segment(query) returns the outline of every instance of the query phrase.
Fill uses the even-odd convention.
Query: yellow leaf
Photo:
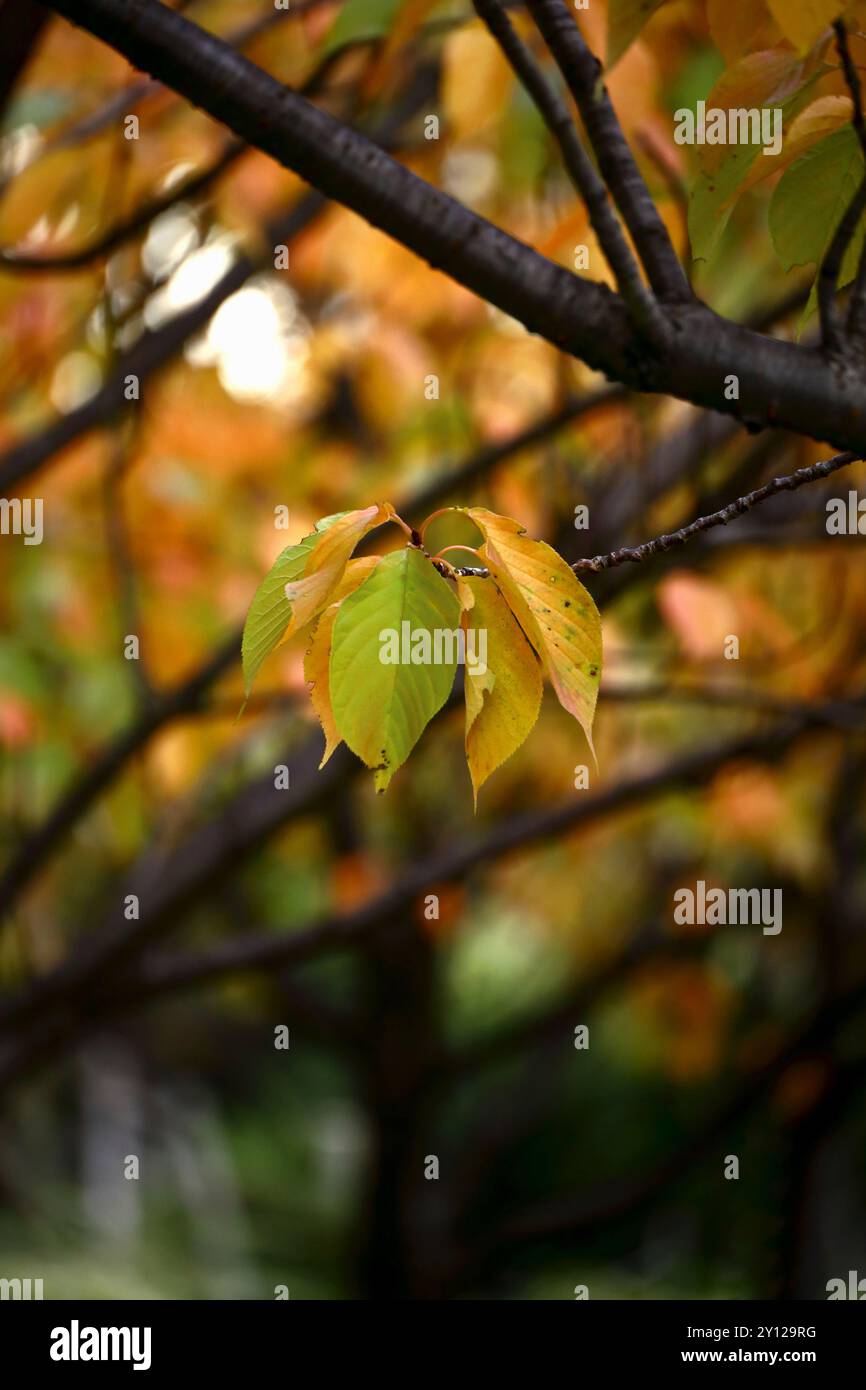
[[[853,105],[851,98],[843,95],[826,95],[815,100],[795,117],[785,137],[782,149],[778,155],[760,155],[738,191],[738,196],[770,175],[782,172],[824,136],[849,123],[852,115]]]
[[[457,596],[463,611],[468,612],[474,607],[475,597],[467,577],[463,576],[457,576],[456,581]]]
[[[801,52],[807,51],[824,29],[842,14],[847,6],[847,0],[768,0],[769,8],[784,35]]]
[[[600,617],[594,601],[565,561],[548,544],[528,538],[518,522],[478,507],[466,510],[485,538],[487,565],[502,594],[544,664],[561,704],[578,720],[592,749],[592,725],[601,674],[602,646]]]
[[[379,562],[378,555],[350,560],[334,594],[334,601],[321,615],[313,633],[304,660],[304,677],[311,687],[310,694],[311,702],[321,724],[325,737],[325,749],[319,768],[323,767],[342,741],[336,726],[331,705],[329,681],[329,665],[333,627],[341,601],[361,585]]]
[[[321,770],[342,740],[336,726],[331,705],[329,685],[329,664],[333,627],[339,608],[339,604],[333,604],[322,613],[312,635],[304,660],[304,676],[310,687],[311,702],[322,727],[325,738],[325,749],[319,766]]]
[[[356,590],[369,576],[378,564],[381,557],[377,555],[360,557],[350,560],[332,596],[332,603],[337,604]]]
[[[321,533],[312,549],[301,578],[285,584],[285,593],[292,609],[291,621],[286,631],[286,637],[291,636],[315,617],[331,600],[354,548],[368,531],[388,520],[393,513],[390,504],[375,504],[371,507],[347,513]]]
[[[471,620],[465,611],[461,622],[465,633],[475,633],[466,637],[466,651],[477,659],[474,668],[467,660],[464,672],[466,715],[465,745],[476,805],[478,792],[491,773],[519,748],[537,721],[542,692],[541,668],[533,650],[493,579],[466,578],[461,581],[472,593]],[[483,654],[485,670],[478,659]]]

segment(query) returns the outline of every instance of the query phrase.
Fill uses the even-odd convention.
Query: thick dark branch
[[[52,7],[94,33],[276,159],[558,347],[634,388],[670,394],[733,415],[754,427],[771,424],[832,441],[839,448],[866,450],[866,383],[853,375],[841,380],[834,366],[818,353],[756,335],[723,320],[695,302],[672,302],[668,311],[673,330],[671,350],[647,355],[644,340],[633,330],[625,304],[603,286],[583,281],[477,216],[406,169],[370,141],[282,85],[226,45],[153,0],[52,0]],[[729,390],[731,375],[738,375],[738,391]],[[598,108],[605,129],[606,97]]]
[[[611,205],[604,185],[578,136],[569,110],[551,86],[527,47],[518,36],[499,0],[474,0],[475,9],[494,37],[560,146],[564,162],[572,181],[586,204],[591,224],[616,279],[619,288],[639,325],[656,341],[665,341],[668,335],[666,322],[654,298],[646,286]]]
[[[528,6],[578,105],[603,176],[624,218],[656,292],[662,299],[687,302],[691,297],[691,290],[666,230],[628,146],[603,82],[601,65],[584,41],[573,12],[564,0],[528,0]]]
[[[161,196],[147,200],[128,216],[87,245],[65,253],[39,255],[18,251],[13,248],[0,248],[0,269],[18,272],[47,272],[69,271],[89,268],[95,262],[106,257],[147,228],[153,220],[183,200],[196,198],[233,165],[246,148],[242,141],[230,141],[212,164],[194,174]]]
[[[601,286],[582,281],[533,252],[404,168],[375,144],[285,86],[218,39],[153,0],[57,0],[51,7],[85,27],[256,146],[286,165],[330,197],[346,205],[531,328],[602,367],[603,361],[593,346],[600,321],[610,319],[610,333],[623,351],[631,335],[621,303]]]

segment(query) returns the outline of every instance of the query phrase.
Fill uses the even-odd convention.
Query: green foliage
[[[314,531],[299,542],[284,549],[257,590],[247,615],[242,640],[242,658],[245,692],[249,695],[252,684],[263,662],[273,649],[282,641],[291,618],[291,608],[285,593],[285,584],[302,576],[306,563],[319,535],[345,513],[339,513],[319,520]]]
[[[770,206],[769,223],[774,247],[785,270],[821,261],[837,227],[863,178],[864,162],[860,145],[853,127],[847,126],[834,132],[808,150],[783,176],[777,186]],[[854,277],[864,237],[864,225],[862,221],[848,247],[842,265],[840,284],[847,284]]]
[[[334,628],[330,662],[331,702],[336,725],[349,747],[375,772],[376,790],[386,790],[395,770],[403,764],[432,716],[442,707],[452,688],[457,662],[456,646],[443,663],[427,662],[408,665],[402,661],[386,662],[381,659],[380,634],[387,630],[401,639],[405,622],[413,635],[429,633],[431,645],[437,631],[454,631],[459,621],[459,603],[446,582],[419,549],[408,547],[386,556],[360,588],[342,604]]]

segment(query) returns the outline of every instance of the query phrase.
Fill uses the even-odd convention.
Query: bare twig
[[[571,566],[576,573],[598,573],[628,563],[641,563],[652,557],[688,543],[694,536],[717,527],[726,525],[734,519],[781,492],[792,491],[828,476],[836,471],[857,461],[860,456],[853,453],[842,453],[811,466],[798,469],[792,474],[778,477],[710,514],[699,518],[674,532],[657,537],[636,547],[624,546],[608,553],[580,559]],[[489,571],[477,568],[457,568],[457,574],[470,574],[477,577],[487,577]]]
[[[576,572],[598,572],[629,562],[640,563],[656,555],[685,544],[697,534],[724,525],[780,492],[791,491],[824,478],[836,471],[857,461],[858,455],[851,453],[843,453],[813,465],[796,470],[793,474],[778,477],[759,488],[735,500],[717,511],[702,517],[672,533],[663,535],[636,547],[621,547],[610,553],[580,560],[572,566]]]

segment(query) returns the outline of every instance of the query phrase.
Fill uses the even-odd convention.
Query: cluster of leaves
[[[689,232],[694,258],[708,261],[715,253],[734,208],[746,192],[775,178],[769,205],[769,228],[774,248],[784,270],[820,263],[865,171],[862,150],[852,123],[853,105],[828,26],[838,19],[845,20],[856,65],[861,68],[866,50],[866,3],[841,0],[706,0],[708,29],[726,64],[706,98],[707,109],[782,109],[782,148],[777,154],[763,153],[760,144],[702,144],[694,148],[698,164],[689,198]],[[608,12],[608,64],[615,62],[665,0],[611,0]],[[839,280],[842,287],[854,278],[866,232],[865,219],[849,244]],[[814,292],[806,313],[814,308]]]
[[[601,669],[601,626],[596,604],[564,560],[547,544],[529,538],[518,522],[481,508],[462,509],[484,537],[481,547],[449,547],[468,551],[484,574],[461,573],[441,553],[431,556],[424,547],[424,533],[438,511],[415,533],[387,503],[325,517],[298,543],[284,549],[253,597],[245,624],[242,649],[246,694],[268,653],[301,629],[312,627],[304,668],[313,703],[326,737],[322,767],[342,740],[375,774],[376,789],[383,792],[453,688],[458,660],[457,641],[438,645],[442,660],[418,659],[416,646],[409,661],[382,661],[382,634],[409,632],[413,644],[426,633],[431,651],[438,633],[485,632],[486,659],[465,666],[465,748],[475,795],[491,773],[521,745],[537,720],[542,692],[542,670],[546,671],[562,705],[577,719],[590,742]],[[391,520],[410,537],[406,546],[383,556],[351,556],[365,534]]]

